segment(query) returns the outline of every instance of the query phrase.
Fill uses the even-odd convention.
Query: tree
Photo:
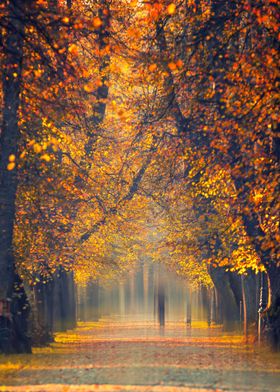
[[[1,137],[0,186],[0,231],[1,235],[0,252],[0,267],[1,271],[0,292],[1,341],[0,346],[3,351],[10,352],[17,350],[21,351],[30,351],[30,345],[26,336],[26,330],[25,326],[27,314],[27,304],[22,283],[18,278],[15,271],[15,263],[13,247],[13,235],[15,215],[15,202],[18,183],[17,172],[19,153],[20,134],[19,129],[19,111],[22,74],[23,51],[26,11],[31,2],[10,1],[6,4],[3,12],[7,19],[6,33],[3,38],[4,50],[4,71],[2,76],[3,90],[3,115]],[[20,332],[20,323],[23,327]],[[19,292],[19,298],[16,297]]]

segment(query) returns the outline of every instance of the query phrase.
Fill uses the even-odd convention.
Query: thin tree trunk
[[[86,310],[87,320],[90,321],[98,321],[99,317],[99,286],[98,282],[92,281],[88,283],[87,290],[87,295]]]
[[[186,302],[186,324],[189,326],[191,326],[192,320],[192,292],[191,288],[189,288],[187,293]]]
[[[247,309],[247,300],[245,292],[245,287],[244,276],[241,276],[241,280],[242,294],[243,312],[243,332],[245,337],[247,337],[248,333],[248,329],[247,314],[248,316]]]
[[[212,325],[211,324],[211,298],[209,290],[206,287],[202,286],[201,288],[202,302],[203,306],[203,310],[206,311],[206,315],[208,326]]]
[[[158,285],[157,299],[158,305],[158,319],[160,326],[164,326],[165,324],[165,290],[162,284],[160,282]]]
[[[68,276],[69,297],[69,321],[68,328],[71,329],[75,328],[77,324],[77,320],[76,303],[76,289],[74,280],[74,276],[73,272],[68,272],[67,276]]]

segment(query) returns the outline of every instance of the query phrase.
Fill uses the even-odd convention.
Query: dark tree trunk
[[[271,251],[263,249],[263,245],[267,239],[267,235],[263,230],[260,224],[257,214],[254,210],[254,207],[250,201],[250,192],[246,183],[243,178],[239,177],[235,179],[235,184],[240,196],[240,205],[245,202],[250,208],[250,213],[243,213],[243,220],[246,231],[252,242],[259,257],[266,269],[269,283],[268,292],[269,301],[268,308],[265,312],[266,327],[265,332],[266,337],[270,343],[276,350],[280,350],[280,272],[280,268],[276,266],[276,261],[272,259]],[[277,244],[275,244],[275,252],[277,252]]]
[[[61,331],[66,331],[67,329],[71,329],[70,311],[71,307],[70,300],[70,288],[68,284],[68,276],[67,272],[63,269],[62,268],[60,272],[59,283],[60,308],[61,326]]]
[[[246,295],[245,288],[244,276],[241,277],[242,296],[242,302],[243,308],[242,306],[243,314],[243,319],[242,317],[243,325],[243,332],[246,337],[247,337],[248,333],[248,311],[247,302],[249,302],[249,301]]]
[[[158,307],[158,319],[160,326],[164,326],[165,324],[165,291],[163,286],[159,284],[158,287],[157,297]]]
[[[210,295],[210,323],[211,325],[218,324],[222,324],[222,317],[220,301],[219,300],[217,291],[215,287],[214,286],[211,290]]]
[[[74,284],[73,277],[73,273],[65,271],[63,268],[60,268],[57,276],[54,277],[53,282],[53,287],[52,291],[53,305],[52,304],[53,312],[53,331],[65,331],[69,329],[73,329],[76,325],[76,297]]]
[[[86,321],[86,288],[84,287],[78,287],[78,304],[77,308],[78,316],[78,320],[82,321]]]
[[[7,31],[3,36],[4,56],[3,77],[2,82],[3,90],[3,120],[0,141],[1,154],[0,161],[0,276],[0,351],[7,352],[30,352],[30,342],[27,336],[27,311],[29,307],[23,284],[16,274],[13,247],[13,232],[14,228],[16,195],[18,183],[17,174],[18,147],[20,140],[20,134],[18,124],[18,113],[20,102],[20,97],[24,36],[24,20],[27,1],[11,0],[6,3],[7,11]]]
[[[243,298],[242,294],[241,277],[241,276],[234,272],[231,272],[227,273],[229,280],[231,289],[234,295],[234,297],[237,305],[238,307]]]
[[[255,273],[251,272],[247,272],[249,273],[244,277],[244,286],[246,302],[247,312],[247,316],[248,326],[255,324],[256,325],[258,317],[258,309],[257,288],[258,277]]]
[[[45,317],[47,329],[49,332],[49,340],[53,342],[53,324],[54,326],[53,316],[54,300],[53,296],[54,284],[53,280],[49,280],[44,286],[44,296],[46,304],[45,311]]]
[[[206,316],[208,324],[209,327],[211,324],[211,299],[209,290],[206,287],[202,286],[201,288],[202,302],[204,310],[205,312],[206,310]]]
[[[272,264],[267,268],[268,280],[269,299],[268,307],[264,314],[266,317],[266,332],[267,338],[270,344],[275,351],[280,351],[280,268]]]
[[[191,326],[192,320],[192,293],[191,289],[188,289],[187,295],[186,298],[186,324],[189,326]]]
[[[98,282],[97,282],[92,281],[88,283],[86,295],[87,296],[86,309],[86,317],[88,321],[98,321],[99,317],[99,286]]]
[[[61,267],[58,275],[44,283],[42,282],[38,283],[34,288],[33,322],[33,341],[35,345],[43,345],[53,341],[53,331],[63,331],[75,328],[76,324],[76,292],[72,272],[67,272]]]
[[[247,272],[249,274],[241,276],[242,288],[243,315],[243,324],[244,334],[247,335],[249,330],[250,326],[257,326],[258,314],[258,308],[256,300],[257,279],[255,274],[251,272]]]
[[[236,301],[235,295],[233,291],[228,272],[227,272],[222,268],[216,268],[210,267],[209,272],[216,289],[219,294],[221,302],[222,311],[223,319],[223,326],[226,331],[234,330],[239,324],[240,319],[239,314],[239,307]]]
[[[76,292],[76,288],[74,280],[74,276],[73,272],[68,272],[69,301],[69,315],[68,320],[69,318],[69,323],[68,328],[71,329],[75,328],[77,325],[77,311],[76,307],[77,303]]]
[[[49,343],[53,341],[53,319],[52,315],[53,311],[53,307],[52,305],[53,301],[52,280],[45,283],[40,282],[35,286],[33,291],[34,295],[33,314],[32,342],[35,345],[41,346]]]
[[[54,332],[62,331],[64,330],[63,317],[63,311],[64,313],[62,301],[61,285],[60,276],[58,275],[53,278],[53,328]]]

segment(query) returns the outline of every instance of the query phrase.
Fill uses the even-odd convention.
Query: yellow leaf
[[[41,71],[39,70],[34,70],[34,73],[37,78],[41,76]]]
[[[78,54],[78,50],[77,45],[73,44],[69,46],[68,50],[71,54],[76,55]]]
[[[33,145],[33,149],[35,153],[40,153],[42,150],[42,148],[40,144],[36,143]]]
[[[16,158],[14,154],[12,154],[9,156],[9,160],[10,162],[14,162]]]
[[[92,91],[91,87],[88,85],[86,85],[82,88],[84,88],[84,91],[88,92],[88,93]]]
[[[10,171],[12,171],[15,167],[15,162],[10,162],[7,166],[7,170]]]
[[[167,13],[170,15],[174,14],[176,10],[176,5],[173,3],[171,3],[167,8]]]
[[[45,154],[41,156],[41,159],[47,161],[45,162],[49,162],[51,159],[49,155],[47,154]]]

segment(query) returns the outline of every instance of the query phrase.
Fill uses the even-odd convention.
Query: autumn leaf
[[[9,164],[8,162],[7,169],[8,171],[12,171],[15,167],[16,166],[15,162],[10,162]]]
[[[93,24],[94,28],[98,29],[99,28],[102,26],[102,20],[98,17],[94,17],[93,20]]]
[[[172,3],[168,5],[167,9],[167,13],[170,15],[174,14],[176,10],[176,5],[173,3]]]
[[[169,64],[168,62],[168,67],[171,71],[175,71],[177,68],[177,64],[174,62],[170,62]]]
[[[150,64],[149,66],[149,70],[150,72],[154,72],[157,68],[157,64],[153,63],[155,64]]]

